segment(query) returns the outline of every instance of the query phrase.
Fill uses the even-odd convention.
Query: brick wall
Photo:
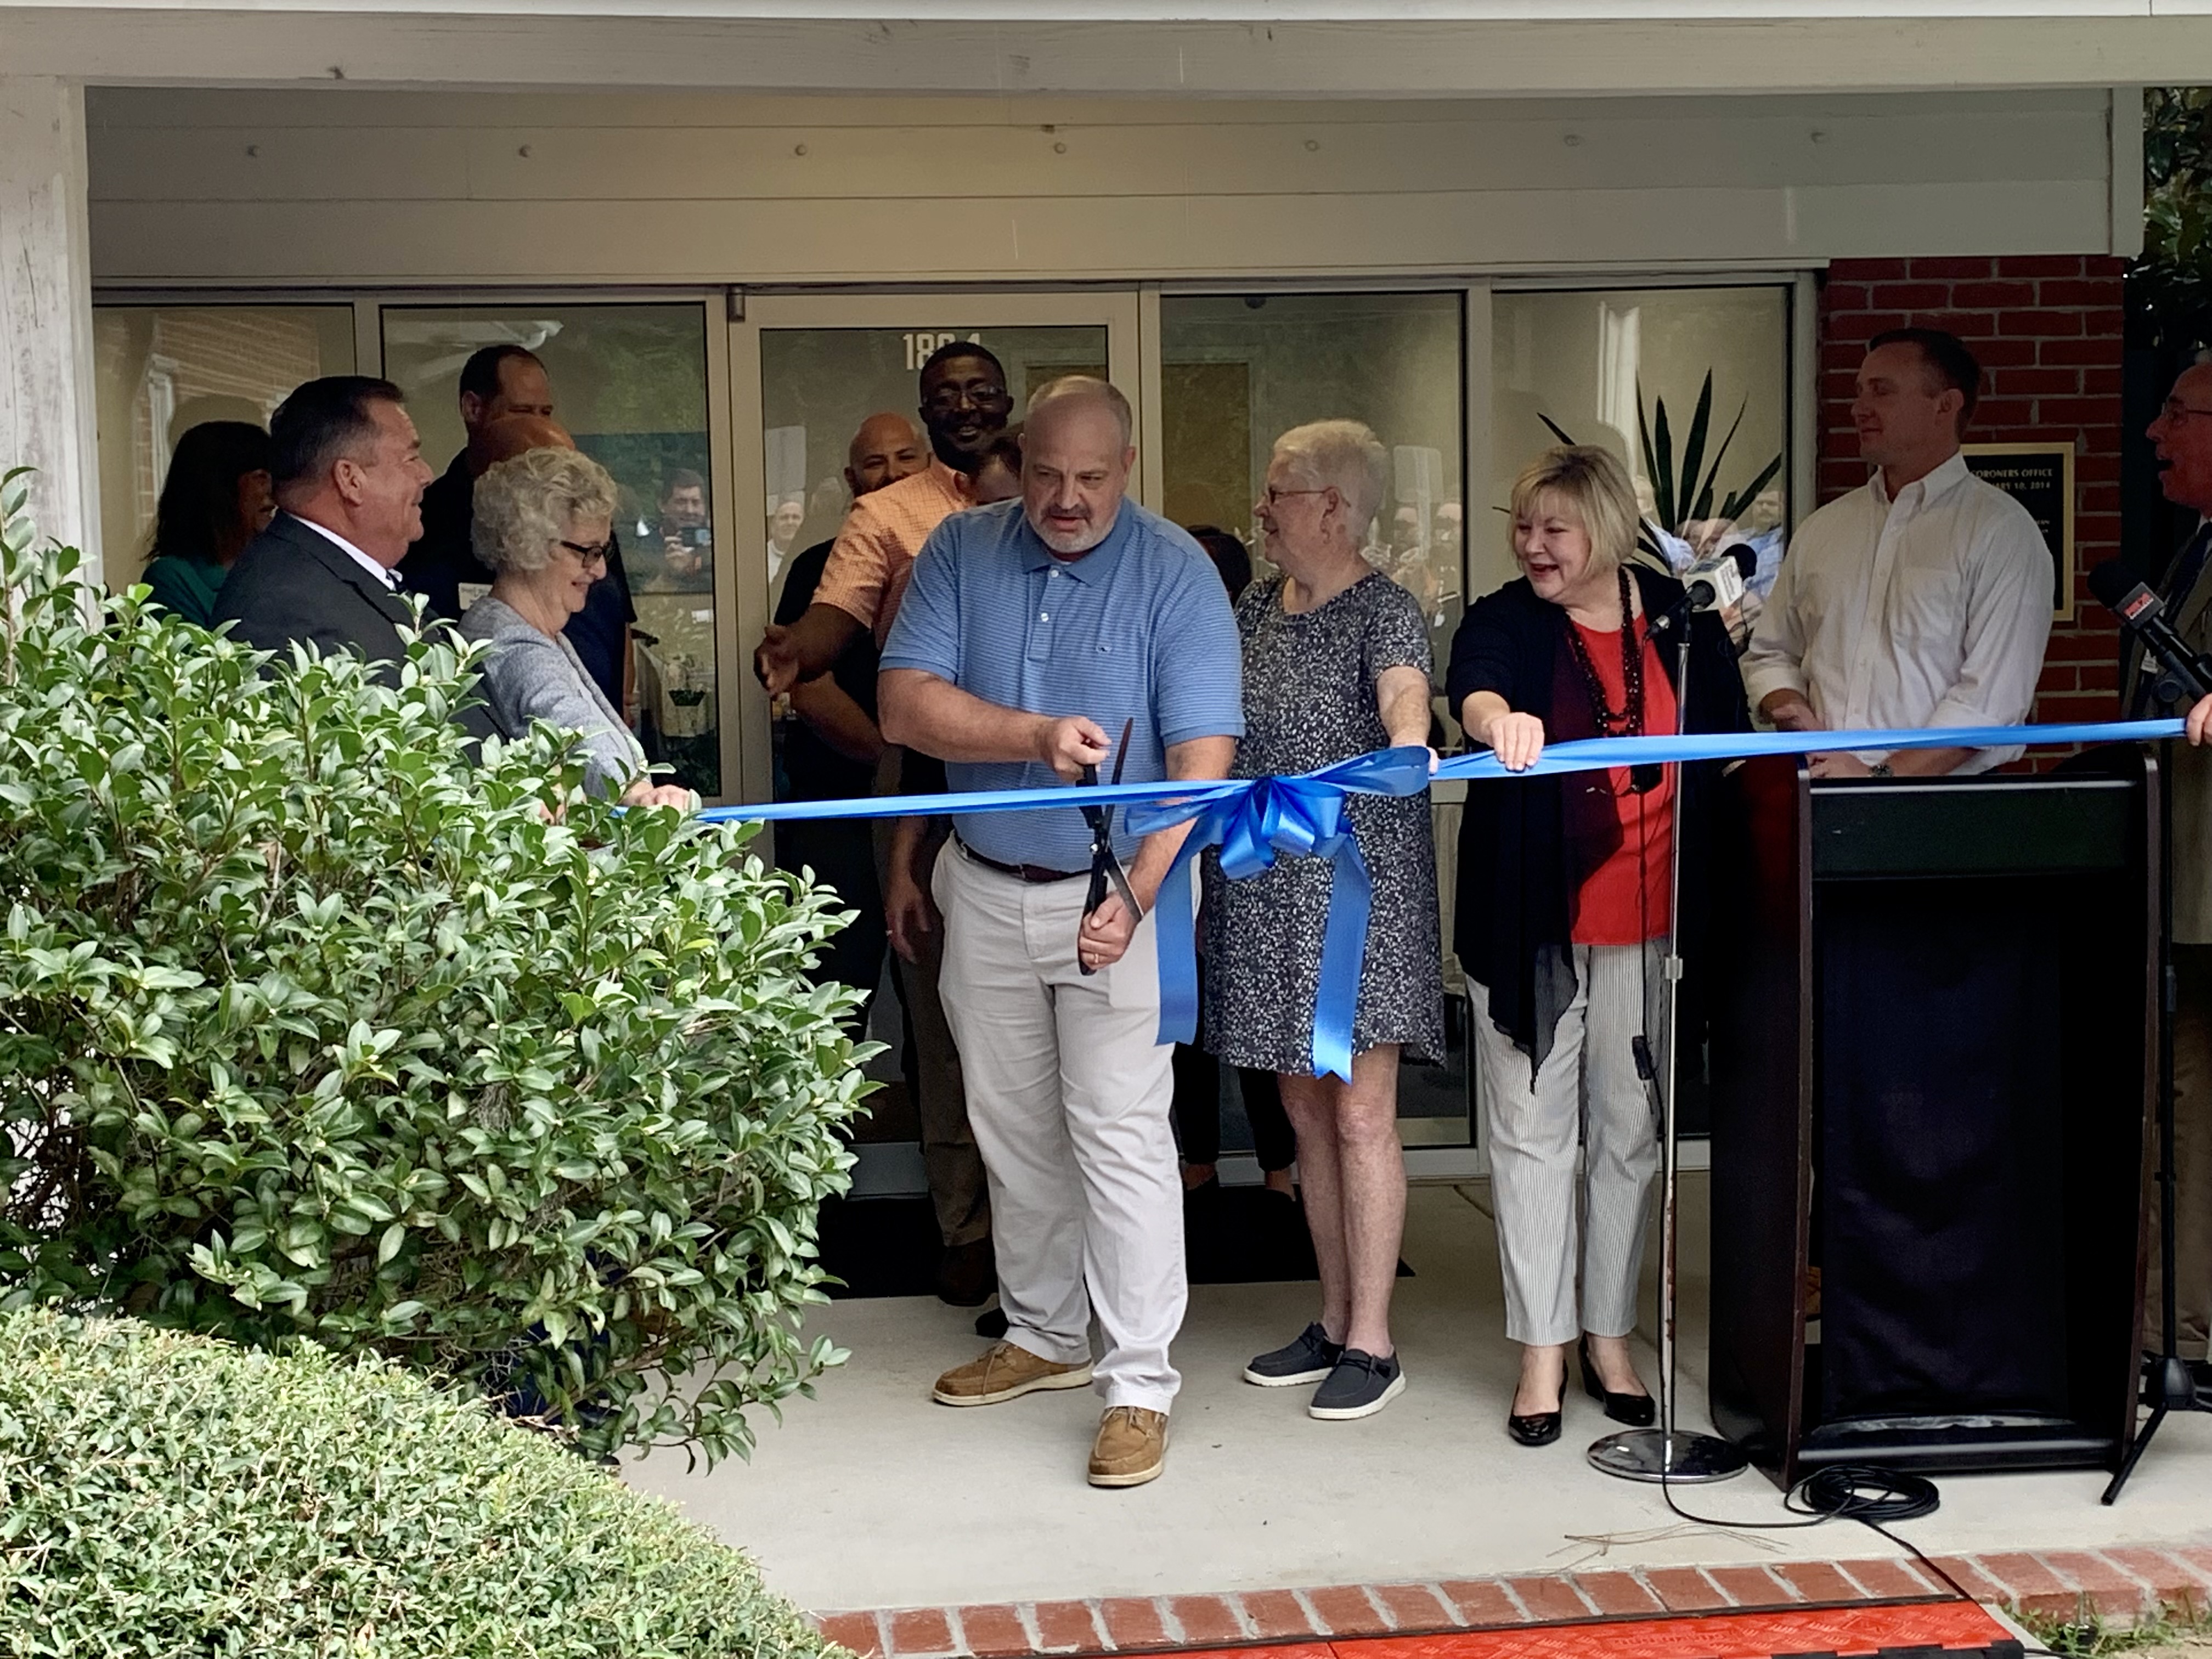
[[[157,313],[147,354],[170,365],[173,408],[184,410],[198,399],[213,397],[239,398],[266,412],[295,386],[323,373],[319,337],[313,319],[279,308],[179,307]],[[141,544],[152,524],[158,491],[155,473],[156,448],[166,457],[172,434],[154,431],[151,392],[142,374],[132,407],[133,482],[137,537]],[[228,412],[239,418],[253,417],[242,407]]]
[[[1968,433],[1969,441],[2072,441],[2075,448],[2075,616],[2054,623],[2033,718],[2039,721],[2113,718],[2117,712],[2117,626],[2087,592],[2086,571],[2120,551],[2119,456],[2123,368],[2122,260],[2090,255],[1836,261],[1821,291],[1819,496],[1824,502],[1865,482],[1850,415],[1855,374],[1872,334],[1907,325],[1942,327],[1960,337],[1978,356],[1986,372],[1982,399]]]

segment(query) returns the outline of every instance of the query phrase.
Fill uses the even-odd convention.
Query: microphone
[[[1741,602],[1747,593],[1747,577],[1756,569],[1756,551],[1747,543],[1736,543],[1720,553],[1694,562],[1683,574],[1684,596],[1653,618],[1650,627],[1654,636],[1666,635],[1685,623],[1690,613],[1726,609]]]
[[[2119,619],[2122,624],[2162,666],[2161,682],[2171,682],[2192,701],[2212,695],[2212,662],[2194,650],[2177,634],[2166,615],[2163,601],[2118,558],[2105,561],[2091,570],[2087,580],[2092,594]]]
[[[1692,565],[1684,577],[1690,609],[1694,611],[1718,610],[1740,603],[1747,591],[1747,580],[1756,569],[1757,554],[1749,544],[1738,542],[1720,553]]]

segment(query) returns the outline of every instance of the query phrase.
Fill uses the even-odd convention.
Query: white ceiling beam
[[[44,9],[82,13],[120,12],[216,15],[242,12],[336,15],[395,15],[766,21],[881,21],[920,24],[982,21],[998,25],[1097,21],[1126,24],[1253,23],[1276,26],[1316,22],[1534,22],[1538,23],[1730,21],[1765,23],[1841,19],[2098,20],[2188,16],[2212,12],[2212,0],[1032,0],[1019,15],[989,0],[47,0]]]
[[[11,71],[123,85],[711,88],[792,94],[826,92],[1260,98],[1402,98],[1808,92],[2130,85],[2212,82],[2212,0],[2093,0],[2064,6],[2014,0],[2002,4],[1897,7],[1887,16],[1775,16],[1782,0],[1761,0],[1762,17],[1720,0],[1680,0],[1669,8],[1613,0],[1613,20],[1462,17],[1310,21],[1274,6],[1278,21],[1152,21],[1128,18],[920,20],[729,15],[735,0],[658,0],[609,17],[610,0],[549,2],[524,16],[441,2],[435,12],[323,9],[319,0],[221,9],[161,0],[0,9],[0,59]],[[898,0],[909,17],[929,0]]]

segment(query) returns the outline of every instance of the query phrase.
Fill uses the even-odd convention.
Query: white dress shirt
[[[1828,729],[1964,726],[2018,724],[2031,714],[2052,614],[2053,566],[2049,549],[2029,512],[2002,491],[1973,476],[1957,454],[1890,499],[1878,470],[1863,487],[1817,510],[1796,532],[1742,664],[1746,687],[1753,707],[1778,690],[1799,690]],[[1978,750],[1957,771],[1984,772],[2022,753],[2012,747]]]
[[[318,532],[347,554],[355,562],[371,574],[389,591],[398,592],[401,582],[397,571],[382,566],[349,541],[320,523],[299,517],[299,521]]]

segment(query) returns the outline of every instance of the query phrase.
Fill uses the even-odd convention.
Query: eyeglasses
[[[2169,423],[2174,423],[2190,417],[2212,418],[2212,410],[2199,409],[2185,404],[2179,398],[2170,398],[2162,404],[2160,414],[2160,419]]]
[[[1279,505],[1282,500],[1294,496],[1322,495],[1334,493],[1334,486],[1307,489],[1285,489],[1268,484],[1263,490],[1262,500],[1270,507]]]
[[[950,412],[965,403],[979,407],[1012,402],[1004,386],[984,385],[973,386],[939,386],[923,401],[922,407],[926,411],[934,413]]]
[[[613,545],[612,542],[586,545],[562,539],[557,541],[557,544],[577,556],[580,563],[587,568],[595,563],[605,564],[610,561]]]

